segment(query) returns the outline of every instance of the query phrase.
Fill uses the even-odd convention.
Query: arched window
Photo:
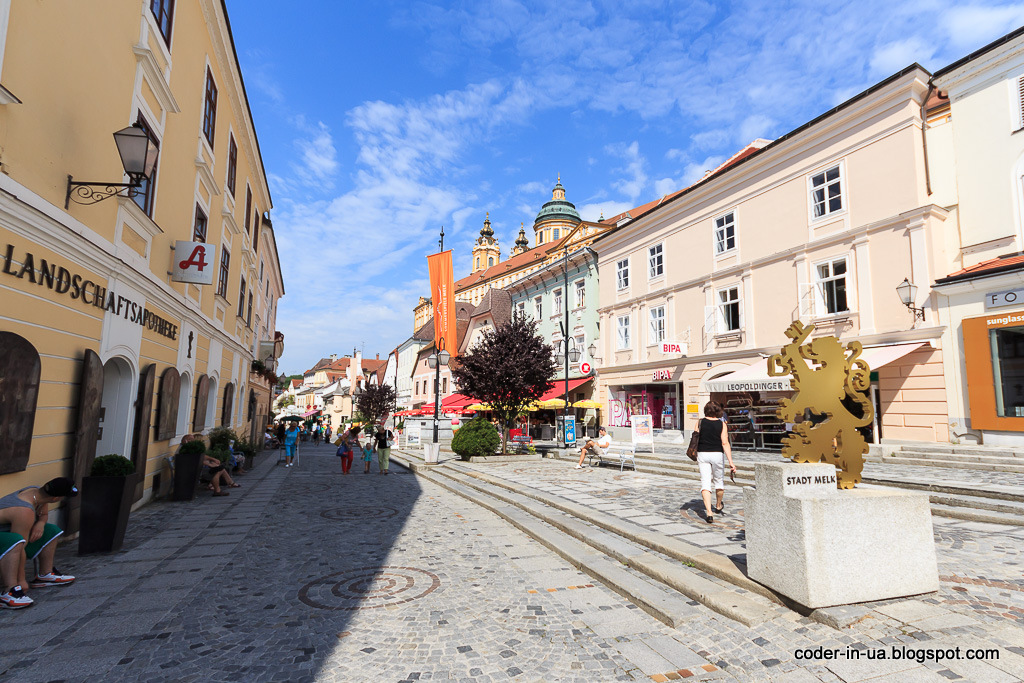
[[[0,332],[0,347],[4,350],[0,357],[0,384],[4,389],[0,396],[0,474],[25,471],[29,460],[35,418],[41,370],[40,356],[32,344],[21,336],[10,332]]]
[[[489,267],[494,265],[494,258],[492,257],[488,257],[488,265]]]
[[[190,375],[186,372],[181,374],[180,386],[178,404],[176,434],[182,436],[188,432],[189,427],[192,392],[191,379]]]
[[[96,451],[99,456],[114,453],[130,458],[130,439],[132,426],[130,419],[134,398],[132,394],[133,377],[131,367],[124,359],[115,357],[105,362],[103,373],[103,387],[100,418],[100,431]]]

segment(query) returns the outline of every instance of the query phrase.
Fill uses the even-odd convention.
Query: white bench
[[[621,472],[627,460],[636,472],[635,457],[636,443],[620,443],[612,442],[609,448],[601,455],[588,451],[588,461],[590,466],[594,466],[595,459],[598,467],[602,465],[605,459],[611,461],[618,460]]]

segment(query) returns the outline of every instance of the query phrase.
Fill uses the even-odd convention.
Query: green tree
[[[516,314],[510,321],[486,332],[477,344],[452,364],[452,375],[460,392],[490,405],[501,425],[502,451],[507,453],[508,427],[532,403],[538,400],[553,385],[549,378],[555,373],[555,365],[550,347],[537,332],[537,323]]]

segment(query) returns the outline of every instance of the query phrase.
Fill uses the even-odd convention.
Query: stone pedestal
[[[755,466],[756,489],[746,488],[744,494],[748,574],[752,579],[811,609],[920,594],[939,590],[937,564],[928,494],[894,489],[836,489],[836,470],[831,464],[770,463]]]
[[[440,443],[436,444],[429,442],[424,444],[424,460],[425,464],[437,464],[439,459]]]

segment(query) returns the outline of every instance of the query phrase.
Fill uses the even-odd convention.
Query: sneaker
[[[9,609],[22,609],[30,606],[35,602],[27,596],[26,596],[21,586],[15,586],[0,595],[0,606]]]
[[[585,467],[582,465],[577,464],[575,467],[575,469],[582,469]]]
[[[75,577],[70,575],[63,574],[54,566],[49,574],[42,576],[38,575],[32,580],[29,583],[30,588],[38,588],[56,586],[68,585],[75,581]]]

